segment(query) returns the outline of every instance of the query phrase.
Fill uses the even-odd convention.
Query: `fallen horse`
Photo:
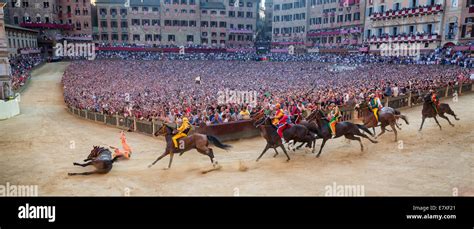
[[[87,167],[85,166],[93,165],[96,169],[97,170],[87,172],[77,173],[68,173],[69,176],[78,175],[104,174],[108,173],[112,168],[113,167],[113,163],[117,161],[118,158],[122,157],[122,155],[112,157],[112,152],[108,149],[104,147],[96,146],[94,146],[89,155],[89,156],[83,161],[88,163],[82,163],[84,164],[74,162],[73,165],[78,166]]]

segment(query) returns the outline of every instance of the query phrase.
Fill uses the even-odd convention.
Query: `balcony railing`
[[[398,18],[413,16],[424,15],[435,14],[444,10],[442,5],[435,5],[433,6],[422,6],[414,8],[406,9],[394,10],[390,10],[386,12],[380,13],[373,13],[370,17],[371,20],[382,20]]]
[[[358,27],[353,27],[355,28],[345,29],[326,30],[323,30],[309,31],[307,34],[308,37],[328,36],[340,35],[349,34],[357,34],[362,32],[362,29]]]
[[[27,22],[20,23],[20,26],[26,28],[46,29],[56,29],[69,30],[73,29],[73,26],[69,24],[64,24],[46,23],[36,23],[28,22]]]
[[[229,29],[228,32],[232,34],[253,34],[253,31],[249,29]]]
[[[441,36],[437,34],[427,34],[423,35],[401,35],[393,36],[385,35],[377,37],[378,36],[373,36],[367,40],[371,43],[380,43],[395,42],[393,43],[400,42],[410,42],[423,41],[423,42],[440,40]]]

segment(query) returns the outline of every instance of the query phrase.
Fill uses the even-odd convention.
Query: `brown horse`
[[[361,151],[363,151],[363,145],[361,141],[360,137],[366,138],[373,143],[377,143],[377,141],[371,139],[365,134],[360,131],[361,130],[368,133],[372,136],[372,134],[368,128],[362,125],[356,124],[349,122],[339,122],[336,126],[336,134],[335,138],[343,136],[348,139],[355,140],[359,141],[361,147]],[[332,137],[329,126],[329,122],[321,110],[316,110],[309,116],[311,119],[307,121],[316,121],[319,129],[319,134],[323,139],[319,152],[315,157],[319,157],[326,142],[328,140]]]
[[[263,115],[259,115],[254,117],[254,120],[258,120],[253,124],[260,130],[261,136],[265,139],[267,143],[264,149],[260,155],[256,160],[258,162],[260,158],[264,155],[269,148],[273,148],[276,154],[272,157],[276,157],[278,154],[277,148],[280,147],[283,151],[287,157],[287,161],[291,160],[277,132],[276,128],[272,123],[270,118]]]
[[[94,171],[79,173],[68,173],[69,176],[78,175],[104,174],[108,173],[112,168],[113,167],[113,163],[121,156],[117,156],[113,158],[112,157],[112,153],[110,150],[103,147],[95,146],[93,146],[93,148],[90,153],[88,157],[83,161],[88,163],[86,163],[82,164],[74,162],[73,165],[78,166],[86,167],[87,166],[92,165],[97,169]]]
[[[166,147],[165,152],[161,155],[150,165],[147,167],[150,167],[157,163],[158,161],[169,154],[170,158],[168,169],[171,168],[174,153],[178,153],[181,155],[185,152],[195,148],[199,153],[209,156],[210,160],[214,167],[217,165],[217,161],[214,162],[214,156],[212,148],[208,148],[210,142],[219,148],[227,150],[232,147],[230,145],[224,144],[215,136],[201,134],[197,133],[178,139],[178,143],[179,147],[175,148],[172,140],[173,134],[173,128],[165,124],[163,124],[159,129],[159,130],[155,132],[155,136],[161,135],[165,135],[166,143]]]
[[[366,111],[362,110],[363,116],[363,125],[369,128],[373,128],[374,134],[375,136],[375,127],[380,126],[382,131],[375,137],[377,138],[383,134],[384,134],[386,130],[386,126],[390,125],[395,136],[395,142],[397,141],[398,137],[397,131],[395,127],[399,128],[401,130],[396,121],[400,118],[404,120],[407,125],[409,124],[407,117],[403,115],[397,110],[393,108],[389,107],[384,107],[378,111],[378,122],[373,113],[367,106],[367,104],[361,104],[356,104],[356,110],[364,109]]]
[[[444,103],[440,103],[437,113],[435,109],[432,100],[431,102],[431,98],[430,94],[427,94],[424,98],[424,102],[422,112],[422,122],[419,131],[421,131],[426,118],[434,118],[440,129],[441,130],[442,128],[438,121],[436,117],[438,115],[442,118],[446,119],[451,126],[454,126],[445,114],[446,113],[454,117],[456,121],[457,120],[460,120],[459,119],[452,109],[451,109],[449,105]]]
[[[313,119],[313,121],[301,120],[299,124],[304,126],[308,129],[310,133],[312,133],[315,137],[311,145],[310,145],[305,142],[302,142],[299,146],[295,147],[297,148],[293,147],[293,152],[295,149],[297,150],[301,148],[304,144],[308,144],[306,146],[306,147],[311,148],[312,145],[312,152],[313,153],[315,153],[316,141],[319,138],[323,138],[320,136],[319,129],[319,128],[317,124]]]

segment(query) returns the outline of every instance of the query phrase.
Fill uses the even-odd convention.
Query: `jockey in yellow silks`
[[[186,137],[191,127],[191,126],[188,119],[185,117],[183,117],[181,125],[177,128],[177,132],[178,131],[172,138],[173,143],[175,148],[178,148],[178,144],[177,139],[184,137]]]
[[[371,93],[369,96],[370,99],[369,100],[368,106],[369,108],[373,113],[376,119],[376,120],[378,124],[379,119],[378,118],[378,111],[384,106],[381,103],[379,98],[377,97],[376,97],[374,93]]]
[[[274,118],[273,116],[272,124],[276,126],[279,124],[280,119],[284,116],[284,112],[281,108],[280,104],[276,104],[275,106],[276,112]]]
[[[333,139],[336,135],[336,126],[341,116],[341,114],[339,108],[333,103],[332,102],[329,106],[329,112],[328,116],[329,122],[329,126],[331,131],[332,137]]]

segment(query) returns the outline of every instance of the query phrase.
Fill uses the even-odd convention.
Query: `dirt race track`
[[[137,133],[127,133],[128,142],[134,153],[131,160],[117,162],[110,174],[68,177],[66,173],[89,171],[94,167],[74,167],[71,163],[82,161],[89,153],[93,145],[110,145],[119,146],[119,130],[74,117],[65,110],[60,80],[67,63],[50,63],[34,71],[31,83],[21,96],[21,115],[0,122],[0,183],[38,185],[39,195],[68,196],[99,196],[148,195],[152,196],[171,195],[279,195],[325,195],[325,185],[364,185],[365,195],[374,196],[384,195],[395,196],[415,195],[432,196],[451,196],[456,188],[460,195],[474,196],[474,93],[460,97],[458,102],[446,100],[462,120],[454,122],[455,128],[449,126],[445,120],[440,120],[443,130],[439,130],[433,119],[427,119],[423,131],[418,133],[421,117],[421,106],[401,111],[409,116],[410,126],[403,125],[398,139],[403,141],[403,150],[394,140],[392,132],[380,137],[377,145],[364,140],[365,151],[361,152],[358,142],[347,143],[344,139],[329,140],[320,158],[302,150],[290,153],[291,161],[286,163],[283,153],[272,159],[273,151],[269,151],[257,164],[255,160],[265,145],[263,137],[229,143],[234,146],[228,153],[213,146],[216,158],[223,167],[219,170],[202,175],[203,170],[211,168],[209,158],[199,154],[195,150],[187,152],[181,157],[175,155],[172,170],[164,170],[168,163],[168,156],[151,168],[146,167],[164,150],[164,139],[148,137]],[[75,148],[70,147],[74,142]]]

